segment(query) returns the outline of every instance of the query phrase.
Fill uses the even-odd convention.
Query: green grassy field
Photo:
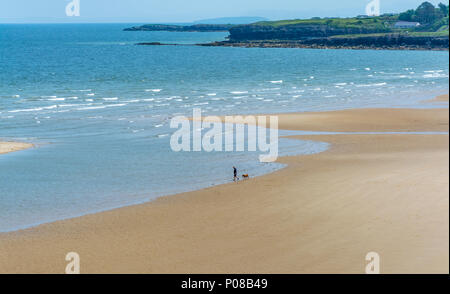
[[[382,16],[378,17],[354,18],[334,18],[312,19],[298,19],[290,20],[270,21],[266,21],[254,23],[254,25],[266,26],[279,27],[283,26],[302,25],[326,25],[332,27],[343,28],[347,28],[351,27],[356,28],[362,28],[371,29],[378,28],[382,29],[391,27],[397,20],[397,17],[393,16]]]
[[[349,38],[370,37],[380,37],[392,35],[414,36],[419,37],[447,37],[449,36],[449,32],[448,30],[436,32],[410,32],[406,30],[399,30],[388,33],[384,33],[364,34],[357,34],[339,35],[329,37],[331,38]]]
[[[448,37],[449,35],[449,31],[448,29],[446,30],[434,32],[413,32],[409,33],[409,35],[414,36],[433,37]]]

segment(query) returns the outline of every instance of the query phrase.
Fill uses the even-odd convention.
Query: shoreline
[[[7,154],[7,153],[19,151],[31,148],[35,145],[28,143],[0,141],[0,154]]]
[[[439,46],[417,45],[383,45],[371,44],[367,45],[359,44],[354,45],[344,44],[339,44],[346,42],[340,42],[337,44],[332,44],[332,37],[327,39],[321,39],[316,43],[312,43],[297,41],[257,41],[259,40],[251,41],[218,41],[209,43],[197,44],[197,46],[212,47],[228,47],[251,48],[288,48],[311,49],[328,49],[337,50],[341,49],[350,50],[402,50],[425,51],[449,51],[449,46]],[[352,40],[352,38],[348,38],[347,41]],[[140,44],[143,45],[153,45],[151,44]],[[447,38],[447,44],[448,42],[448,36]]]
[[[429,103],[438,103],[447,102],[448,104],[449,100],[449,96],[448,94],[445,94],[437,96],[435,98],[426,100],[422,102]]]
[[[344,210],[351,215],[344,215],[326,203],[326,199],[346,209],[346,205],[356,208],[345,197],[351,190],[321,194],[318,179],[334,182],[334,189],[343,190],[330,174],[342,166],[329,166],[329,162],[345,161],[343,167],[348,176],[336,175],[345,185],[353,177],[367,181],[369,195],[376,193],[377,186],[371,186],[371,182],[355,171],[355,165],[362,164],[379,179],[384,168],[372,160],[378,157],[393,170],[414,171],[419,168],[420,174],[429,173],[427,179],[440,178],[431,188],[441,204],[449,201],[441,198],[441,185],[448,183],[448,166],[443,163],[442,158],[448,157],[448,135],[381,135],[328,135],[294,136],[292,138],[331,142],[331,148],[323,153],[279,158],[278,162],[288,164],[284,169],[236,184],[226,184],[191,192],[161,197],[154,201],[42,225],[28,229],[0,234],[0,242],[6,253],[0,252],[0,264],[7,264],[0,272],[62,272],[64,268],[64,251],[79,251],[86,268],[83,272],[320,272],[358,272],[359,264],[364,264],[363,255],[360,262],[347,250],[342,263],[332,258],[331,263],[318,257],[332,255],[332,248],[320,246],[323,252],[314,249],[322,234],[333,227],[333,223],[326,223],[326,214],[313,214],[324,210],[332,213],[334,217],[343,217],[346,223],[355,216],[351,210]],[[360,131],[370,126],[366,131],[448,131],[448,110],[376,109],[360,109],[318,113],[280,114],[280,129],[315,130],[327,129]],[[439,222],[440,243],[435,241],[439,234],[431,236],[432,246],[440,252],[442,243],[448,247],[448,209],[435,214],[421,212],[414,202],[413,212],[431,219],[433,223]],[[386,272],[427,272],[420,262],[407,271],[405,258],[410,252],[406,249],[398,263],[386,267]],[[448,271],[448,258],[439,263],[433,253],[426,251],[433,264],[427,263],[427,269],[434,272]],[[422,165],[411,163],[419,155],[432,162],[437,171],[420,169]],[[385,219],[379,219],[369,213],[372,229],[376,233]],[[402,209],[398,205],[396,211],[385,212],[387,219],[405,222],[394,215]],[[346,230],[357,240],[368,232],[349,232],[347,228],[333,228],[341,232]],[[301,262],[297,266],[290,261],[293,256],[283,251],[287,248],[294,249],[296,258]],[[391,244],[384,249],[388,255],[402,247]],[[369,209],[355,194],[350,200],[356,201],[364,211]],[[293,238],[292,233],[306,233],[308,242],[302,243],[302,237]],[[436,228],[425,228],[419,229],[421,234],[436,233]],[[424,241],[408,235],[404,241],[411,243]],[[115,246],[104,251],[99,250],[112,241]],[[208,264],[207,258],[218,258],[221,262]],[[402,185],[401,193],[405,191],[404,178],[394,184]],[[304,198],[298,199],[295,194],[305,189]],[[318,228],[304,224],[319,220]],[[332,233],[338,244],[348,243]],[[309,184],[297,186],[299,172],[301,180]],[[303,215],[296,215],[291,205],[299,209]],[[265,255],[270,257],[272,263],[260,259]],[[319,261],[315,262],[310,250],[316,253]],[[410,227],[403,223],[405,231],[411,232]],[[107,260],[116,255],[119,260]],[[431,210],[439,209],[431,203]],[[331,195],[344,202],[338,203]],[[396,189],[386,190],[398,194]],[[241,193],[252,190],[251,195]],[[447,181],[441,174],[447,174]],[[441,230],[447,226],[447,233]],[[400,257],[391,256],[394,260]],[[229,263],[225,257],[231,258]]]

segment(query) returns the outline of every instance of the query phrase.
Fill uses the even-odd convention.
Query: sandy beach
[[[65,255],[72,250],[80,254],[82,273],[364,273],[366,254],[372,250],[380,254],[382,273],[449,273],[449,135],[386,134],[297,136],[292,138],[330,142],[332,147],[327,151],[316,155],[284,157],[278,160],[288,166],[274,173],[243,181],[161,198],[152,202],[42,225],[31,229],[0,234],[0,273],[63,273],[66,265]],[[449,132],[448,109],[359,109],[316,113],[281,114],[278,126],[282,129],[322,131],[367,132],[430,132]]]
[[[28,143],[12,142],[0,142],[0,154],[4,154],[6,153],[18,151],[26,149],[33,147],[33,145]]]

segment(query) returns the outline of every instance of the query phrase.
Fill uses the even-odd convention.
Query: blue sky
[[[72,0],[0,0],[0,22],[115,22],[188,22],[200,19],[220,17],[253,16],[259,16],[271,19],[303,18],[331,16],[343,17],[364,14],[366,5],[371,0],[80,0],[80,17],[67,17],[65,13],[65,7]],[[398,12],[417,7],[424,0],[380,0],[381,6],[381,13],[390,12]],[[448,4],[448,0],[428,1],[434,4],[441,2]]]

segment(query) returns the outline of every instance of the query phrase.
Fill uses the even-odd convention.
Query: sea
[[[176,129],[170,127],[171,119],[177,116],[192,117],[194,107],[201,109],[202,115],[266,114],[380,107],[442,107],[442,105],[426,104],[419,102],[449,91],[449,53],[440,51],[332,50],[307,49],[205,47],[194,44],[225,40],[228,32],[170,32],[122,31],[138,24],[116,24],[0,24],[0,141],[32,142],[35,148],[0,155],[0,232],[14,231],[50,222],[146,202],[164,196],[230,182],[234,179],[232,166],[237,166],[238,173],[260,176],[283,168],[282,164],[260,162],[255,151],[213,152],[175,152],[169,143]],[[326,151],[328,143],[303,140],[279,139],[279,155],[309,154]],[[139,42],[177,43],[177,46],[138,46]]]

